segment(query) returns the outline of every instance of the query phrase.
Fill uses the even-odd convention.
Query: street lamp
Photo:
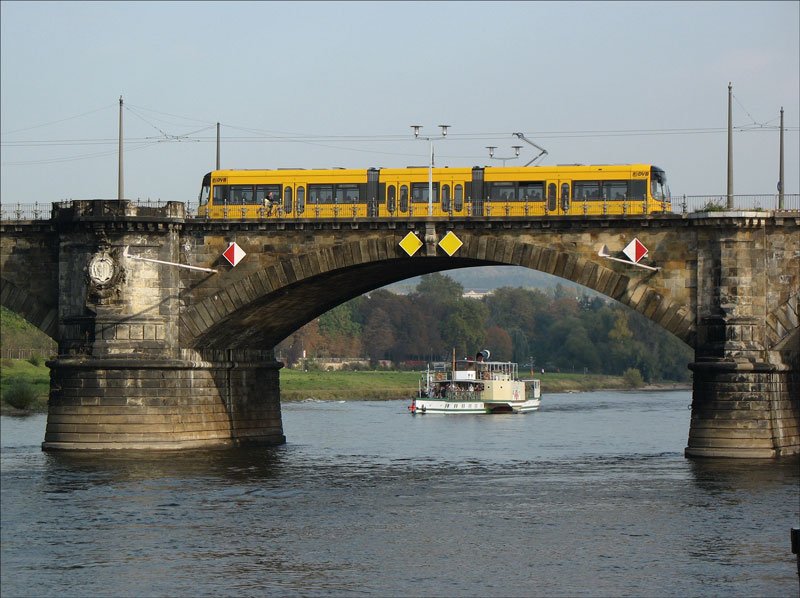
[[[445,139],[447,135],[447,131],[450,125],[438,125],[441,130],[441,136],[433,137],[422,137],[420,138],[429,141],[430,145],[430,161],[429,166],[428,189],[429,193],[428,198],[428,215],[432,217],[433,211],[433,192],[432,171],[434,164],[434,152],[433,141],[436,140]],[[419,132],[423,127],[422,125],[411,125],[415,138],[420,139]]]
[[[495,157],[494,152],[497,148],[497,146],[485,146],[489,151],[489,155],[490,159],[494,159],[503,161],[503,166],[505,166],[505,162],[509,160],[513,160],[518,158],[521,150],[522,146],[516,145],[511,147],[515,151],[515,155],[512,157]]]

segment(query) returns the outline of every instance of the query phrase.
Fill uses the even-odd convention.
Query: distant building
[[[463,298],[481,299],[484,297],[493,293],[493,290],[484,290],[470,289],[461,294]]]

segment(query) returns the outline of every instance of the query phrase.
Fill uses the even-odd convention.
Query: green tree
[[[395,343],[395,338],[394,329],[391,323],[389,316],[381,307],[377,307],[369,315],[366,326],[364,327],[363,344],[365,350],[370,359],[374,362],[383,359],[392,359],[391,350]]]
[[[335,307],[324,314],[319,318],[320,333],[330,336],[344,336],[351,337],[359,335],[361,331],[361,327],[353,318],[353,305],[348,302]]]
[[[446,316],[440,329],[443,338],[448,345],[456,349],[457,354],[466,355],[473,355],[482,348],[485,338],[485,327],[488,311],[482,302],[472,299],[461,299]]]
[[[492,359],[503,361],[511,361],[513,358],[513,345],[511,335],[504,329],[497,326],[492,326],[487,329],[485,341],[486,347],[491,351]]]
[[[416,290],[416,294],[423,296],[428,296],[433,298],[438,302],[456,302],[461,299],[464,291],[463,286],[459,283],[451,278],[438,273],[427,274],[422,276]]]

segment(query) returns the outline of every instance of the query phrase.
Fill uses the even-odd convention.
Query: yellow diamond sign
[[[399,243],[400,247],[410,256],[412,256],[422,247],[423,243],[419,239],[413,232],[409,232]]]
[[[461,240],[450,230],[442,239],[439,243],[439,246],[451,257],[463,244]]]

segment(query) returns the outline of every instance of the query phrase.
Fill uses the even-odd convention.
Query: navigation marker
[[[609,252],[607,245],[603,245],[598,252],[597,256],[607,259],[647,269],[653,271],[657,271],[661,269],[661,267],[656,267],[650,266],[633,261],[629,259],[623,259],[612,256]],[[644,253],[640,258],[643,257]]]
[[[452,256],[464,243],[450,230],[441,240],[438,244],[448,255],[452,257]]]
[[[399,243],[400,247],[410,256],[412,256],[422,247],[423,243],[419,239],[413,232],[409,232]]]
[[[632,262],[637,263],[648,254],[648,249],[635,237],[623,250],[623,252]]]
[[[228,247],[223,253],[223,255],[230,264],[235,267],[247,254],[236,242],[231,242]]]

